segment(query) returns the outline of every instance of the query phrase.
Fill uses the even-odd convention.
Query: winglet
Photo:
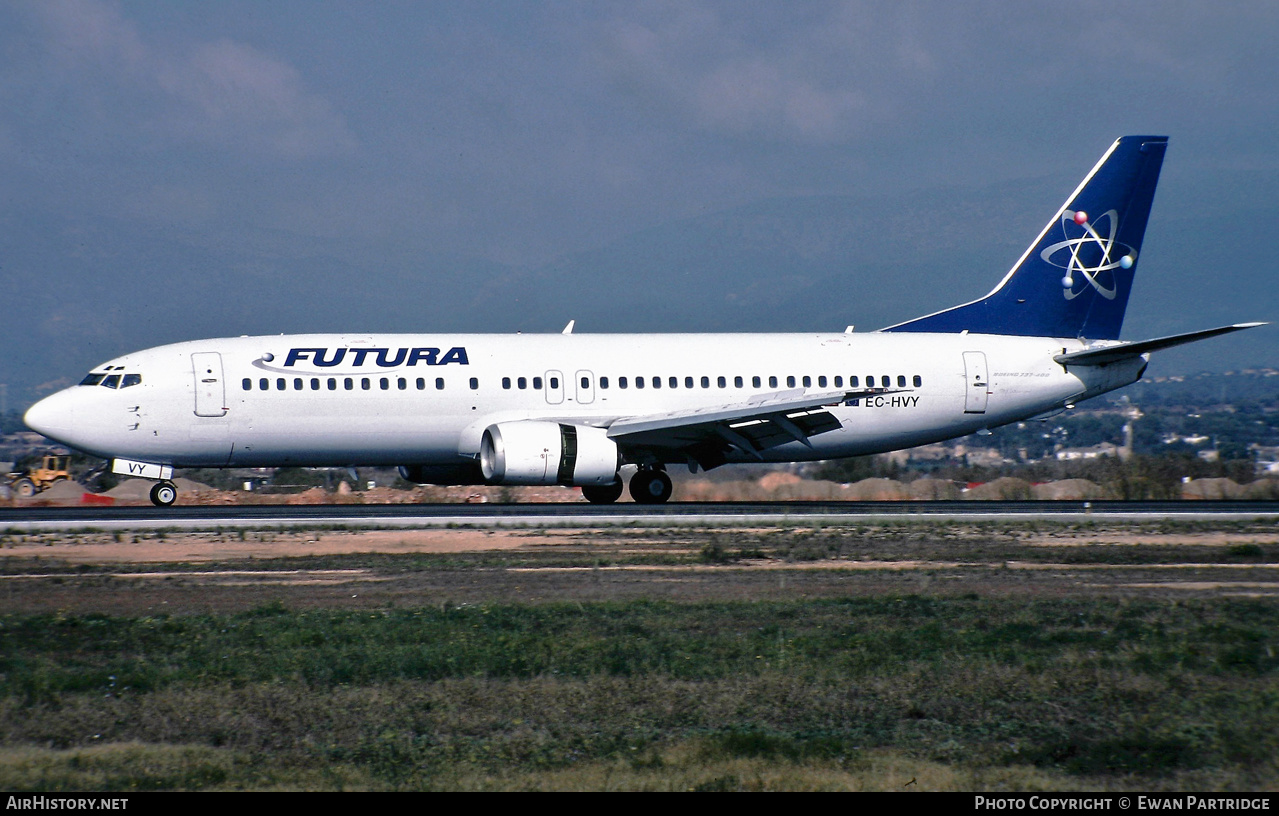
[[[575,319],[571,319],[561,333],[565,335],[569,335],[573,333],[575,323]]]

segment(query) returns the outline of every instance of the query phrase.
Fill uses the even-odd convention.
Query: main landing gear
[[[643,504],[658,504],[666,502],[672,494],[672,483],[670,478],[664,471],[653,468],[641,468],[630,480],[630,493],[635,502]],[[612,484],[604,486],[582,486],[582,495],[588,502],[596,504],[609,504],[617,501],[623,491],[623,483],[620,476]]]
[[[168,507],[174,504],[178,494],[176,486],[173,482],[167,481],[160,481],[153,485],[150,491],[150,499],[155,506],[162,507]]]
[[[664,471],[652,468],[641,468],[631,479],[629,488],[632,497],[637,503],[646,504],[659,504],[664,503],[670,498],[673,488],[671,479]]]
[[[617,501],[623,491],[623,484],[620,477],[610,485],[601,486],[587,485],[582,487],[582,492],[587,501],[594,504],[609,504]]]

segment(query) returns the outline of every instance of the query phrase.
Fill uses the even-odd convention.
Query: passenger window
[[[511,381],[510,377],[503,377],[501,381],[502,387],[503,389],[508,390],[511,388]]]
[[[811,376],[804,376],[802,379],[802,385],[806,388],[811,387]]]
[[[627,377],[623,376],[619,377],[618,384],[621,389],[628,389],[628,381]]]
[[[389,379],[384,377],[379,379],[379,385],[381,390],[389,390]]]
[[[678,388],[679,382],[677,377],[671,377],[668,378],[669,387],[673,389]]]
[[[478,378],[473,377],[469,379],[469,387],[473,390],[478,390],[479,386]]]
[[[833,383],[834,387],[839,388],[843,387],[843,377],[838,375],[833,377]]]
[[[252,389],[252,382],[251,378],[244,378],[242,381],[242,386],[243,390],[248,391]],[[103,384],[106,385],[105,381]]]
[[[588,377],[582,377],[580,380],[580,387],[583,389],[590,389],[590,382]]]
[[[549,387],[553,390],[558,389],[560,385],[558,377],[550,377],[549,380]],[[472,383],[476,382],[473,378]],[[472,387],[476,387],[474,384]]]
[[[742,376],[736,376],[734,379],[734,386],[737,388],[742,388],[744,384]]]
[[[853,388],[857,388],[859,385],[859,377],[855,375],[849,377],[849,387]]]
[[[417,390],[426,390],[426,383],[425,378],[417,377],[415,382]]]
[[[891,383],[891,378],[887,375],[881,375],[881,383],[882,387],[886,388],[890,387]]]
[[[916,387],[922,387],[922,379],[920,375],[914,375],[913,380],[913,385]]]
[[[331,378],[327,378],[327,384],[328,390],[332,391],[337,390],[337,382],[336,378],[329,377]]]
[[[354,382],[353,378],[348,377],[344,379],[344,389],[349,391],[354,389]]]
[[[321,385],[319,378],[311,378],[311,389],[316,391],[320,390]]]
[[[541,377],[533,377],[533,388],[536,390],[541,390],[543,387],[543,381]]]
[[[868,375],[866,378],[866,388],[875,388],[875,380],[874,375]]]
[[[283,378],[278,378],[276,384],[278,390],[282,391],[287,390],[287,381]]]
[[[793,376],[788,376],[786,379],[787,387],[793,388],[796,384],[796,378]]]
[[[827,386],[827,379],[824,375],[818,377],[818,387],[823,388]]]
[[[758,376],[752,376],[752,387],[757,388],[761,388],[761,378]]]
[[[102,374],[90,373],[81,381],[80,385],[89,386],[96,386],[101,382],[105,375]]]
[[[362,390],[371,390],[371,383],[370,379],[366,377],[361,379],[361,386]]]
[[[643,377],[635,377],[635,385],[637,389],[643,389],[645,386],[645,381]]]
[[[609,389],[609,381],[607,376],[603,376],[599,378],[599,387],[602,389]]]
[[[435,384],[437,390],[443,390],[445,386],[444,378],[440,377],[441,378],[436,378]]]
[[[303,390],[303,378],[295,378],[294,383],[294,390]]]
[[[778,378],[775,376],[770,376],[768,380],[769,386],[770,388],[774,388],[778,387]]]
[[[517,380],[517,385],[518,389],[523,390],[527,389],[528,382],[526,377],[519,377]]]
[[[689,376],[685,378],[685,387],[690,389],[694,387],[694,381],[693,377]]]
[[[399,390],[407,390],[407,382],[406,378],[401,377],[397,379],[397,386]]]
[[[661,389],[661,378],[655,375],[652,379],[652,384],[653,388],[657,389]]]
[[[897,383],[898,387],[906,387],[906,377],[903,375],[897,375]]]
[[[717,379],[717,386],[722,389],[727,387],[727,382],[726,377],[720,376]]]
[[[269,380],[266,378],[261,378],[259,381],[259,388],[264,391],[269,390]]]

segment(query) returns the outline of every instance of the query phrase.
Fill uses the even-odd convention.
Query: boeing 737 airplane
[[[1166,137],[1130,136],[1115,141],[993,291],[977,300],[875,331],[858,333],[597,335],[564,333],[547,335],[361,334],[241,337],[178,343],[120,356],[93,369],[80,383],[37,402],[24,416],[27,426],[74,449],[109,459],[114,473],[155,480],[150,499],[161,507],[176,501],[175,467],[399,466],[403,478],[417,483],[579,486],[589,502],[611,503],[622,495],[622,466],[634,466],[629,489],[636,502],[663,503],[673,492],[666,466],[710,469],[729,462],[791,462],[873,454],[954,438],[1063,409],[1139,380],[1153,351],[1263,324],[1238,324],[1139,342],[1118,341],[1167,142]]]

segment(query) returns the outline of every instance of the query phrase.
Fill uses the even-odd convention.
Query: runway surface
[[[998,502],[950,501],[906,502],[818,502],[619,504],[602,506],[579,503],[517,504],[276,505],[72,508],[32,507],[0,510],[0,531],[25,532],[82,529],[204,529],[338,525],[352,527],[520,526],[525,527],[608,526],[730,526],[748,524],[837,524],[890,519],[981,520],[1040,518],[1065,521],[1102,520],[1155,521],[1162,519],[1191,520],[1279,519],[1279,501],[1090,501],[1020,501]]]

